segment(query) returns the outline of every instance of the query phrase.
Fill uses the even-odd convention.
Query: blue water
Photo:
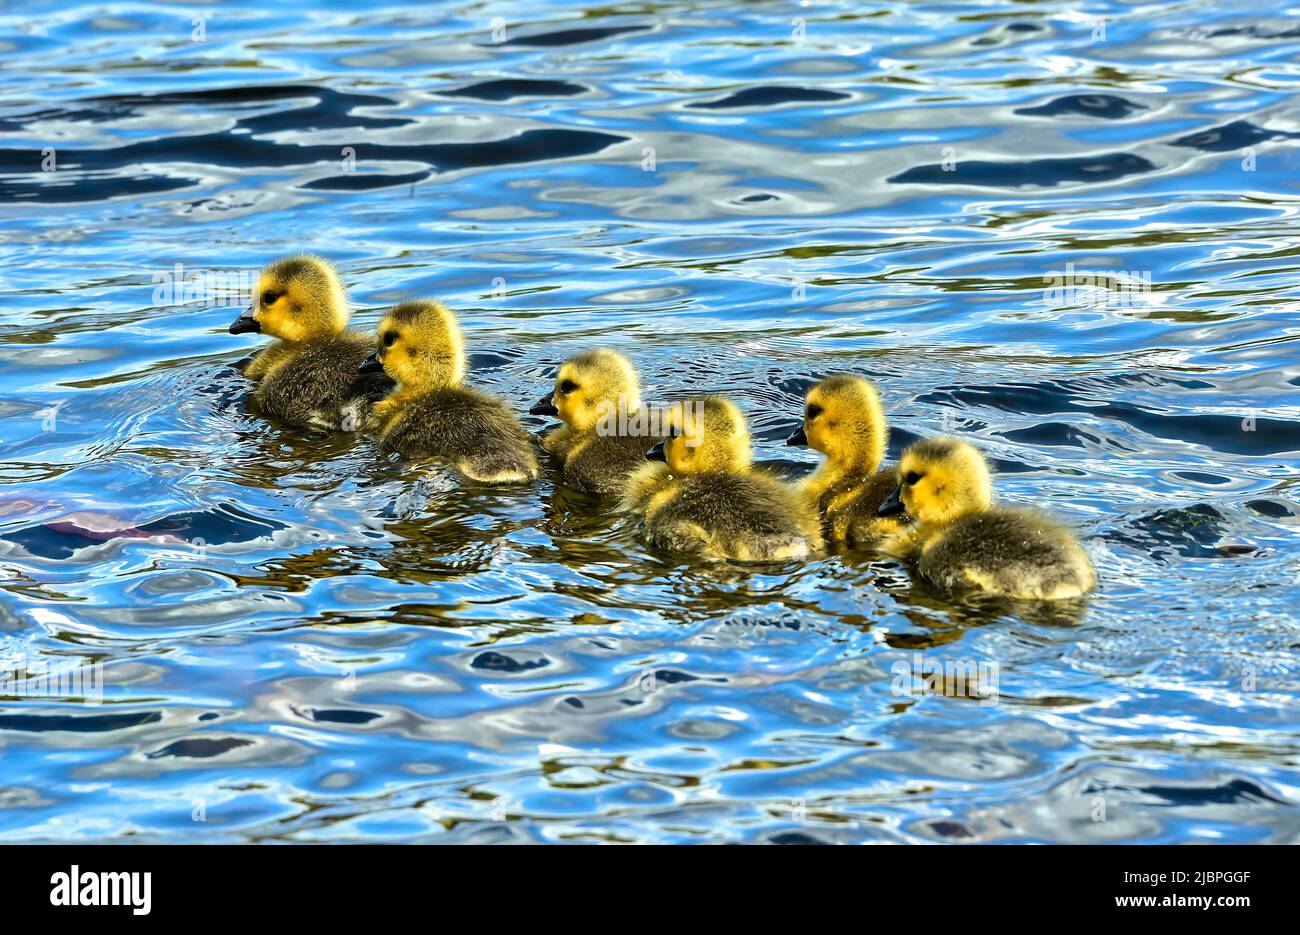
[[[0,687],[0,841],[1300,842],[1299,589],[1300,369],[1296,340],[1300,23],[1279,3],[678,3],[592,7],[536,0],[527,4],[245,3],[205,8],[144,4],[15,4],[0,12],[0,676],[50,663],[103,674],[102,696]],[[849,553],[784,567],[698,567],[645,549],[627,519],[553,482],[491,492],[377,458],[372,441],[276,427],[250,412],[235,364],[261,339],[225,333],[236,303],[155,294],[171,271],[248,271],[305,248],[339,264],[364,329],[397,299],[437,295],[461,313],[475,380],[526,411],[567,355],[596,343],[621,347],[642,369],[649,397],[723,391],[749,412],[760,460],[794,478],[815,456],[783,445],[811,382],[830,370],[856,370],[878,381],[894,428],[891,457],[913,438],[947,430],[975,440],[993,459],[1002,500],[1048,504],[1077,529],[1099,570],[1101,589],[1082,607],[954,601],[914,584],[900,564]],[[1076,272],[1126,271],[1151,285],[1131,302],[1047,295],[1069,263]],[[918,691],[897,674],[936,665],[994,672],[993,691]]]

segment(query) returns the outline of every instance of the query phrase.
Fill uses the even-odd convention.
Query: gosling
[[[610,349],[593,349],[567,360],[557,372],[553,391],[538,401],[529,411],[535,415],[557,416],[565,423],[544,436],[543,448],[558,460],[564,482],[577,489],[600,496],[621,494],[630,476],[645,464],[645,451],[660,438],[651,432],[648,414],[641,404],[638,373],[628,359]]]
[[[898,464],[902,483],[878,510],[884,517],[906,512],[916,523],[914,530],[891,539],[885,547],[899,557],[914,558],[919,575],[938,587],[952,591],[973,590],[1009,598],[1047,600],[1079,597],[1095,587],[1096,573],[1084,550],[1068,530],[1038,510],[994,507],[988,466],[982,454],[971,445],[953,438],[942,437],[919,441],[908,448]]]
[[[345,330],[349,316],[348,300],[334,267],[319,257],[303,255],[280,259],[259,274],[253,302],[229,327],[229,334],[266,333],[277,340],[254,356],[244,368],[244,375],[256,383],[252,401],[261,413],[293,426],[331,430],[354,430],[357,426],[357,413],[364,413],[371,403],[391,390],[394,384],[381,374],[359,375],[358,369],[374,346],[368,337]]]
[[[805,397],[804,424],[789,437],[787,445],[806,445],[827,456],[820,466],[799,485],[800,492],[809,499],[822,519],[823,532],[831,541],[853,547],[871,546],[900,531],[904,524],[895,517],[879,517],[878,508],[898,486],[897,468],[881,468],[888,440],[888,428],[876,387],[866,379],[852,375],[832,375],[814,386]]]
[[[765,562],[805,559],[822,547],[818,519],[787,484],[753,467],[749,432],[744,417],[734,404],[717,396],[670,406],[667,415],[669,437],[655,444],[644,456],[653,462],[629,478],[623,506],[642,518],[645,538],[652,546],[674,552],[690,552],[710,561]]]
[[[396,452],[406,459],[431,458],[446,460],[468,479],[485,484],[521,483],[536,479],[539,471],[529,435],[502,399],[462,384],[467,367],[461,331],[453,313],[436,301],[409,301],[394,306],[378,326],[378,347],[359,367],[364,373],[383,371],[397,383],[395,391],[373,405],[367,425],[378,432],[380,453]]]

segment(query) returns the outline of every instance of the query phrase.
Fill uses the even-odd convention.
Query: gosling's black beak
[[[230,334],[236,334],[252,332],[257,333],[261,333],[261,327],[254,317],[254,307],[251,306],[242,312],[230,326],[228,330]]]
[[[529,413],[533,415],[558,416],[558,411],[552,401],[552,395],[548,394],[539,400],[530,408]]]
[[[786,446],[806,446],[808,441],[804,427],[800,426],[794,433],[790,435],[786,441]]]
[[[887,516],[899,514],[905,511],[905,507],[901,499],[901,486],[894,489],[888,498],[878,507],[877,516]]]
[[[657,442],[647,451],[645,456],[647,460],[666,462],[665,444],[665,440],[661,440]]]
[[[378,350],[371,352],[359,366],[359,373],[373,373],[383,371],[383,366],[378,355]]]

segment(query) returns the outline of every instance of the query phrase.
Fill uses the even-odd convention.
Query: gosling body
[[[426,392],[392,406],[392,417],[385,421],[379,440],[380,453],[396,452],[406,459],[433,458],[446,460],[467,477],[483,483],[506,483],[531,480],[539,474],[528,434],[505,404],[495,396],[470,387],[447,387]]]
[[[364,411],[393,388],[394,384],[382,374],[359,374],[358,368],[374,348],[371,339],[351,332],[345,332],[339,336],[291,345],[280,342],[260,352],[244,370],[245,376],[258,382],[253,392],[253,401],[261,413],[292,425],[333,430],[354,431],[364,417]]]
[[[918,573],[939,587],[952,591],[973,588],[987,593],[1022,599],[1056,599],[1080,596],[1096,587],[1095,570],[1071,532],[1041,511],[1023,508],[996,507],[957,519],[936,534],[922,535],[917,566]]]
[[[567,484],[579,490],[600,496],[616,496],[625,489],[628,479],[645,464],[645,453],[658,439],[652,436],[614,435],[585,437],[565,425],[544,437],[543,448],[559,460],[563,479]]]
[[[823,532],[828,540],[853,548],[868,548],[877,546],[902,530],[905,525],[895,517],[882,517],[878,515],[879,508],[893,493],[899,482],[898,468],[890,466],[874,472],[849,473],[816,493],[816,509],[822,518]]]
[[[820,547],[819,535],[782,481],[759,473],[707,472],[674,479],[666,467],[642,477],[640,482],[650,495],[642,496],[645,536],[650,545],[670,551],[695,552],[708,559],[741,561],[776,561],[807,558]]]

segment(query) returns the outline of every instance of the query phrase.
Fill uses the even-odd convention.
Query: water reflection
[[[1288,116],[1291,25],[1198,6],[1103,5],[1104,41],[1071,11],[999,4],[965,14],[926,4],[833,5],[788,16],[767,5],[588,9],[547,2],[499,31],[476,9],[439,12],[393,4],[314,17],[236,4],[201,44],[165,11],[76,8],[0,17],[1,113],[0,479],[0,675],[51,660],[104,667],[104,703],[6,682],[0,724],[8,777],[0,788],[0,839],[217,840],[949,842],[1296,841],[1294,549],[1300,408],[1292,343],[1294,121]],[[1091,601],[1048,606],[936,595],[893,562],[850,551],[795,565],[702,568],[645,548],[626,517],[545,477],[532,486],[493,491],[379,458],[370,440],[274,426],[249,410],[225,307],[154,305],[154,273],[175,268],[242,270],[304,248],[338,261],[364,331],[397,298],[438,295],[462,313],[476,381],[524,411],[566,356],[599,342],[637,362],[648,400],[725,391],[748,411],[761,464],[795,476],[813,460],[782,445],[808,387],[829,372],[850,369],[878,381],[893,428],[888,455],[937,430],[967,435],[988,452],[1002,499],[1049,505],[1079,529],[1103,580]],[[1053,275],[1149,273],[1135,304],[1048,299]]]

